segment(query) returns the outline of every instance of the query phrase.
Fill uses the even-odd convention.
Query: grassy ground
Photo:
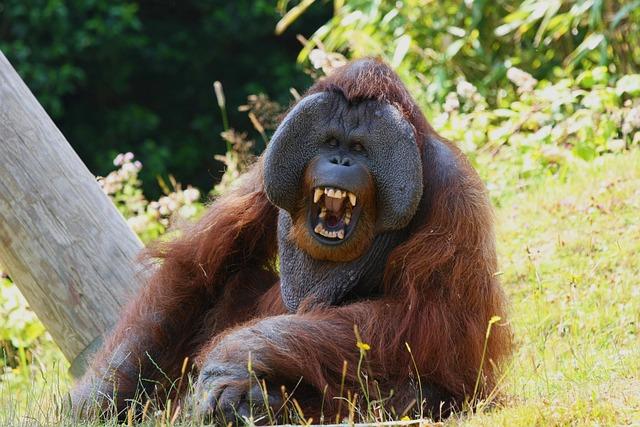
[[[503,282],[512,303],[511,317],[517,340],[517,351],[502,383],[507,397],[501,406],[474,415],[449,419],[447,425],[614,425],[640,423],[640,151],[602,157],[589,164],[576,164],[562,174],[544,178],[514,194],[497,200],[498,236]],[[36,386],[26,386],[24,381],[0,382],[0,425],[30,424],[33,419],[53,421],[67,382],[45,367],[33,380]]]
[[[586,167],[577,165],[561,177],[553,176],[503,202],[498,212],[498,234],[503,283],[511,299],[513,324],[518,348],[505,380],[505,386],[509,399],[503,408],[465,419],[465,425],[512,425],[619,424],[640,423],[640,152],[604,157]]]
[[[640,423],[640,152],[602,157],[585,168],[577,165],[562,177],[548,177],[534,187],[503,201],[498,213],[498,234],[503,283],[511,299],[513,324],[518,348],[505,381],[506,390],[510,398],[504,408],[469,418],[464,421],[471,425],[494,425],[621,424]]]

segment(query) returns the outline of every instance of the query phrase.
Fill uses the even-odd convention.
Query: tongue
[[[342,207],[343,201],[343,199],[334,198],[330,197],[326,197],[325,200],[325,206],[328,210],[333,212],[335,214],[339,214],[340,211]]]

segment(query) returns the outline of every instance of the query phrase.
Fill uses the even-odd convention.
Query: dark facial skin
[[[287,115],[265,152],[265,189],[270,200],[281,209],[278,228],[282,296],[288,308],[294,312],[302,305],[334,305],[346,302],[354,293],[366,295],[375,291],[381,279],[383,266],[390,251],[403,240],[404,230],[415,213],[422,194],[422,163],[412,128],[395,107],[376,101],[365,101],[355,104],[348,103],[339,93],[326,92],[305,98]]]

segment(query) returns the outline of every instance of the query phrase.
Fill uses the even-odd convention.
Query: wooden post
[[[2,53],[0,51],[0,263],[18,287],[69,361],[73,361],[88,346],[113,326],[122,307],[135,289],[135,269],[132,261],[143,246],[86,167]]]

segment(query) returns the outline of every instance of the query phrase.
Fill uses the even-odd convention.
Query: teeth
[[[350,192],[348,194],[349,200],[352,206],[356,206],[356,202],[357,198],[356,195]]]
[[[345,233],[344,229],[343,229],[336,231],[329,231],[325,229],[324,229],[323,225],[319,223],[315,226],[314,231],[315,233],[323,236],[329,238],[333,238],[333,239],[337,238],[342,240],[344,237]]]
[[[323,219],[326,217],[327,213],[327,210],[324,206],[323,208],[322,206],[321,211],[319,215],[320,218]]]
[[[345,213],[344,220],[345,225],[349,225],[349,224],[351,220],[351,212],[348,211]]]
[[[329,197],[341,199],[347,196],[348,192],[339,189],[328,187],[323,188],[316,188],[314,194],[314,203],[318,203],[317,202],[323,193]]]

